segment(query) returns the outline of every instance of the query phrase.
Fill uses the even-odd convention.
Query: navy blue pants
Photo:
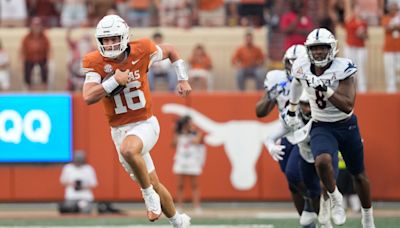
[[[294,145],[289,142],[286,138],[282,138],[281,142],[282,143],[280,144],[285,146],[283,160],[279,161],[279,164],[282,171],[285,175],[287,179],[289,185],[289,189],[293,192],[297,192],[296,187],[298,183],[302,181],[302,176],[301,178],[299,163],[302,158],[301,157],[299,153],[299,149],[297,145]]]
[[[334,122],[313,122],[310,135],[311,135],[311,148],[314,158],[323,153],[330,153],[335,164],[334,165],[336,176],[338,172],[338,167],[337,163],[338,159],[338,151],[340,151],[346,164],[347,169],[351,174],[356,175],[364,172],[364,158],[363,145],[357,122],[357,117],[353,114],[350,118],[342,121]]]
[[[315,164],[306,162],[303,158],[302,160],[301,158],[299,166],[300,165],[301,178],[302,178],[306,188],[306,193],[308,197],[313,198],[320,196],[321,192],[320,180],[318,175],[316,171]]]

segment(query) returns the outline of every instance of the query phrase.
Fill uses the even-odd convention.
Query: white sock
[[[153,187],[151,184],[149,187],[145,189],[141,189],[142,194],[147,195],[152,194],[154,191]]]
[[[362,215],[363,217],[366,216],[371,216],[372,218],[373,213],[373,209],[371,205],[371,208],[362,208],[361,213],[362,211]]]
[[[327,192],[330,198],[336,197],[340,195],[341,195],[341,194],[338,189],[336,185],[335,188],[335,189],[332,193],[328,192]]]
[[[177,224],[180,220],[180,215],[177,211],[175,214],[175,215],[167,219],[169,220],[171,224]]]
[[[373,211],[372,205],[371,208],[362,208],[361,213],[362,211],[362,223],[364,223],[364,221],[369,224],[374,224]]]
[[[351,208],[354,212],[359,212],[361,208],[361,204],[359,198],[357,194],[353,194],[349,196],[349,201]]]

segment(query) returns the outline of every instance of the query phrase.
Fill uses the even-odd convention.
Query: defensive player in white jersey
[[[311,111],[308,96],[304,90],[299,101],[300,107],[300,111],[297,116],[300,120],[299,129],[293,133],[292,129],[284,122],[284,118],[280,118],[282,119],[280,127],[266,138],[264,142],[267,148],[273,148],[278,149],[280,148],[275,146],[279,140],[286,136],[289,142],[293,143],[291,154],[296,149],[300,155],[296,165],[297,171],[301,176],[303,186],[302,195],[313,207],[305,208],[302,212],[300,218],[300,224],[304,227],[314,227],[317,217],[317,213],[319,212],[319,203],[321,192],[320,181],[314,166],[314,159],[309,145],[310,137],[306,134],[297,134],[305,129],[309,128],[309,121],[311,118]],[[321,227],[326,228],[330,228],[332,224],[329,223],[325,224],[321,224]],[[286,148],[283,148],[280,152],[284,153]],[[275,157],[276,160],[281,158]],[[283,116],[286,113],[282,113]],[[297,137],[294,137],[295,133]]]
[[[300,56],[306,56],[306,48],[302,45],[292,45],[285,53],[283,59],[285,70],[273,70],[268,72],[265,79],[264,84],[265,90],[266,92],[262,98],[257,102],[256,107],[256,113],[257,117],[264,117],[268,115],[273,109],[276,104],[280,113],[281,113],[288,103],[289,97],[289,92],[290,86],[292,79],[291,70],[293,62]]]
[[[291,71],[292,64],[296,58],[306,55],[306,48],[302,45],[292,45],[285,53],[283,60],[285,66],[285,70],[273,70],[267,73],[264,84],[266,92],[262,98],[256,103],[256,113],[257,117],[265,117],[272,111],[275,105],[278,107],[280,114],[285,113],[284,108],[288,105],[290,84],[292,80]],[[274,160],[279,162],[280,167],[288,182],[289,189],[294,203],[299,215],[304,215],[303,211],[313,211],[310,202],[304,200],[304,184],[300,173],[298,164],[301,159],[298,148],[297,146],[290,143],[284,136],[280,141],[280,144],[275,144],[275,140],[266,145],[270,154]],[[302,220],[307,221],[301,224],[305,226],[313,222],[313,218]]]
[[[363,228],[374,228],[369,182],[365,173],[363,145],[356,118],[353,111],[355,101],[356,87],[354,78],[357,68],[350,59],[336,57],[337,51],[337,41],[331,32],[323,28],[319,28],[314,30],[309,34],[305,43],[307,50],[307,57],[299,58],[293,64],[292,71],[295,78],[291,83],[290,100],[286,117],[287,124],[294,127],[299,122],[295,114],[298,107],[299,98],[303,89],[309,94],[312,113],[312,123],[310,132],[311,142],[311,150],[313,154],[318,175],[326,188],[331,202],[331,216],[334,223],[338,225],[343,225],[347,219],[342,203],[342,196],[336,186],[336,176],[338,168],[336,161],[338,155],[337,151],[341,151],[349,171],[353,176],[362,205],[362,222]]]

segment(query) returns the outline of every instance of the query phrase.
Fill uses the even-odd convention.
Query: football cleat
[[[160,198],[158,194],[154,191],[150,194],[143,194],[143,196],[147,210],[147,216],[149,220],[149,221],[153,222],[158,219],[161,215],[162,211],[161,210]]]
[[[363,211],[362,214],[362,218],[361,223],[363,228],[375,228],[374,219],[372,213],[372,207],[367,213]]]
[[[333,195],[330,196],[331,204],[331,217],[335,225],[343,225],[346,221],[346,215],[345,210],[343,206],[343,198],[342,194],[338,193],[338,194],[333,196]]]
[[[300,223],[302,226],[306,226],[311,224],[315,221],[317,220],[318,216],[315,212],[303,211],[300,218]]]
[[[189,228],[191,224],[190,220],[192,219],[188,216],[189,215],[182,213],[184,214],[180,214],[180,216],[179,220],[173,223],[172,222],[173,228]]]
[[[327,220],[329,221],[325,224],[320,224],[320,228],[333,228],[332,224],[330,220]]]
[[[318,217],[318,220],[320,224],[328,224],[330,221],[330,199],[324,200],[323,196],[321,196],[320,201],[320,209]]]

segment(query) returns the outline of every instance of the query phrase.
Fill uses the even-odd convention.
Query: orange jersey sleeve
[[[152,110],[152,104],[150,90],[147,75],[148,68],[150,63],[150,56],[157,51],[156,45],[150,40],[146,38],[138,40],[129,43],[129,54],[123,62],[119,63],[116,62],[111,59],[105,58],[97,51],[88,54],[84,57],[82,65],[86,72],[86,77],[90,77],[89,72],[94,72],[100,75],[102,79],[108,75],[114,73],[117,68],[122,71],[129,70],[129,81],[124,90],[119,94],[112,97],[106,97],[102,99],[103,104],[105,109],[105,113],[111,126],[114,127],[136,122],[148,119],[153,115]]]

